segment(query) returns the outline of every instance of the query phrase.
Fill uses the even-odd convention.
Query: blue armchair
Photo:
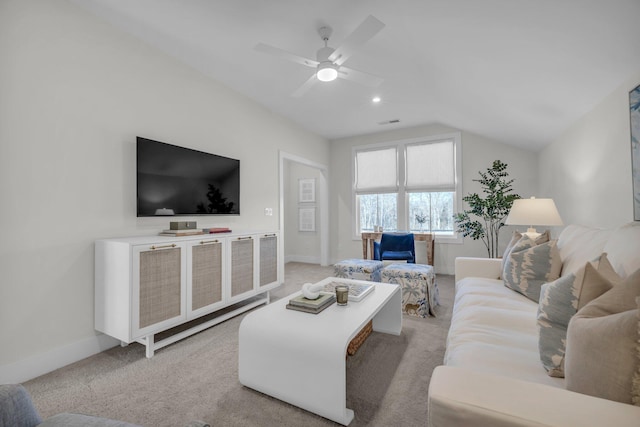
[[[381,260],[405,261],[408,263],[415,263],[415,246],[413,233],[383,233],[380,242],[374,242],[374,259]]]

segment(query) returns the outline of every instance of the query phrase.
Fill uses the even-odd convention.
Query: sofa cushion
[[[637,371],[639,362],[637,353],[639,336],[638,325],[640,309],[635,301],[640,294],[640,269],[623,281],[586,305],[571,320],[568,327],[565,366],[566,385],[569,390],[624,403],[636,402],[640,406],[640,398],[631,394],[638,391],[633,386],[633,378]]]
[[[640,268],[640,222],[632,222],[614,230],[604,246],[604,252],[608,252],[608,257],[616,271],[621,277],[625,278]]]
[[[572,316],[587,303],[601,295],[612,287],[612,283],[619,279],[608,260],[606,254],[602,254],[599,258],[584,265],[581,269],[542,286],[537,319],[539,331],[539,348],[541,361],[548,374],[555,377],[564,377],[564,362],[567,327]]]
[[[588,262],[600,256],[603,252],[607,252],[604,247],[607,240],[613,231],[577,225],[568,225],[560,234],[558,238],[558,247],[563,265],[561,274],[564,276],[581,268]],[[609,254],[610,261],[612,259],[610,254]]]
[[[559,277],[562,266],[556,240],[540,244],[536,244],[534,240],[525,236],[513,247],[505,264],[503,276],[505,286],[524,295],[538,304],[541,287],[544,283],[554,281]]]
[[[496,375],[491,375],[460,367],[438,366],[433,370],[428,391],[428,419],[422,425],[433,427],[612,427],[637,427],[640,419],[640,407],[607,400],[548,386]]]
[[[451,366],[460,366],[480,372],[506,376],[518,379],[564,388],[563,379],[549,377],[540,364],[537,346],[538,334],[535,319],[537,304],[520,294],[506,288],[501,280],[475,277],[468,277],[457,282],[451,325],[448,334],[444,364]]]

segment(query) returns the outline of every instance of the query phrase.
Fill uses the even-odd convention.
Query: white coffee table
[[[274,302],[247,315],[242,321],[239,331],[239,381],[244,385],[344,425],[348,425],[354,419],[354,412],[346,407],[346,353],[348,344],[371,318],[374,331],[399,335],[402,329],[401,288],[395,284],[375,283],[375,290],[358,302],[349,301],[347,307],[334,304],[317,315],[291,310],[285,308],[290,298],[301,293],[296,293]],[[333,278],[326,278],[321,283],[336,281],[350,283],[372,284],[373,282]]]

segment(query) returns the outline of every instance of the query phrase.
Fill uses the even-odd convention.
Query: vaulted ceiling
[[[472,132],[503,142],[535,151],[543,147],[640,69],[640,0],[320,0],[77,0],[73,1],[115,25],[315,133],[331,139],[438,122]],[[384,79],[376,88],[341,79],[326,83],[316,82],[299,98],[291,95],[313,75],[314,69],[254,49],[261,42],[313,60],[323,44],[317,29],[329,25],[333,30],[328,45],[337,48],[370,14],[385,24],[383,29],[359,48],[343,65]],[[381,103],[371,103],[373,96],[380,96]]]

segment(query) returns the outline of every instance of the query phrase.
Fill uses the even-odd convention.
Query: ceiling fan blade
[[[265,53],[280,57],[297,63],[303,65],[313,68],[317,67],[319,63],[317,61],[300,56],[286,51],[279,48],[268,45],[262,43],[258,43],[254,48],[254,50]]]
[[[316,77],[315,73],[304,83],[294,92],[293,92],[291,96],[297,98],[301,97],[318,81]]]
[[[343,66],[339,68],[338,73],[338,77],[348,80],[370,87],[377,87],[385,80],[377,76],[349,68]]]
[[[371,15],[369,15],[360,25],[360,26],[345,39],[340,47],[339,47],[329,56],[329,60],[337,65],[341,65],[361,46],[376,35],[380,31],[384,28],[385,24],[380,21]]]

